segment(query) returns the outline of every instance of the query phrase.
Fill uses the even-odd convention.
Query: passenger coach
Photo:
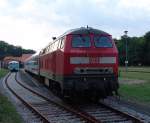
[[[40,70],[39,74],[43,77],[47,86],[56,90],[64,96],[69,96],[81,94],[90,96],[98,98],[105,97],[113,94],[113,92],[117,93],[118,87],[118,52],[114,42],[111,35],[103,31],[97,29],[89,28],[85,28],[81,27],[83,28],[74,29],[67,32],[61,36],[56,39],[40,52],[39,59],[40,66]]]
[[[39,69],[40,71],[39,64],[39,55],[36,54],[28,58],[25,62],[24,68],[26,72],[28,72],[39,76]]]

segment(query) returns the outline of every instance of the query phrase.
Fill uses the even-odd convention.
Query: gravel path
[[[141,119],[143,119],[143,122],[145,123],[149,123],[150,121],[150,107],[148,107],[137,104],[136,103],[127,101],[121,98],[122,99],[119,99],[115,97],[108,97],[108,98],[103,100],[106,104],[110,105],[115,108],[130,114]]]
[[[37,90],[39,92],[43,95],[44,95],[49,98],[52,99],[52,100],[63,104],[64,103],[61,99],[56,96],[46,87],[42,84],[42,81],[41,83],[39,82],[28,74],[23,71],[22,70],[19,74],[18,72],[17,79],[23,82],[28,86],[29,86],[33,89]]]

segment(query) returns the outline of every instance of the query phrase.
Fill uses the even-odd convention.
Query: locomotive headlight
[[[116,62],[116,57],[100,57],[99,59],[99,63],[104,64],[115,64]]]
[[[70,57],[70,64],[89,64],[90,62],[90,61],[89,57]]]

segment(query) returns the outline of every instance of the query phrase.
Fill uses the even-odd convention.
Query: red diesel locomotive
[[[118,83],[118,52],[114,42],[112,39],[111,35],[107,33],[100,30],[88,27],[86,28],[82,27],[80,28],[71,30],[65,33],[61,36],[55,39],[45,48],[40,52],[39,57],[39,64],[40,62],[39,68],[40,72],[39,73],[44,79],[46,85],[60,93],[66,97],[71,97],[77,95],[83,95],[90,96],[98,98],[103,98],[107,96],[117,92],[119,86]]]

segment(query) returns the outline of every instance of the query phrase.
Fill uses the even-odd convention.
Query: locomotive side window
[[[94,43],[96,47],[104,47],[109,48],[113,47],[112,42],[110,38],[105,36],[94,36]]]
[[[61,38],[61,43],[60,48],[62,49],[64,46],[64,38],[65,37]]]
[[[90,36],[84,36],[78,35],[74,35],[72,38],[72,47],[76,48],[79,47],[90,47],[91,45]]]
[[[61,44],[61,40],[59,38],[58,43],[58,47],[57,48],[59,49]]]
[[[58,39],[55,43],[55,48],[53,49],[57,50],[58,44]]]

